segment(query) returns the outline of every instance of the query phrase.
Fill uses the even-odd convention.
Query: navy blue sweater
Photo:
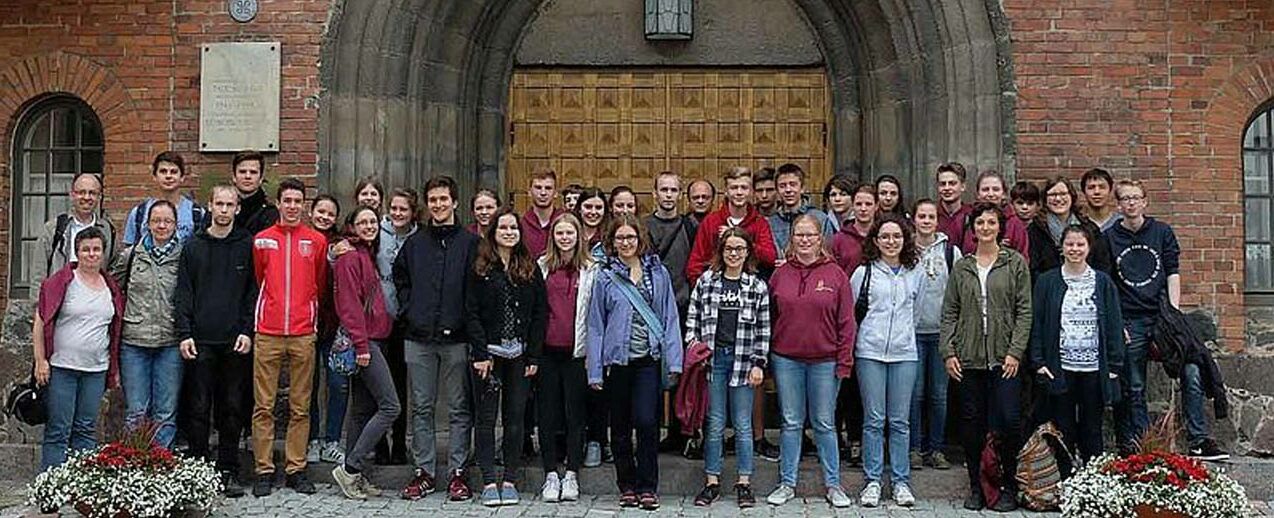
[[[1180,247],[1171,226],[1147,216],[1140,230],[1134,232],[1125,227],[1122,222],[1114,225],[1104,233],[1109,243],[1111,255],[1114,259],[1114,276],[1118,286],[1122,310],[1126,318],[1148,317],[1158,315],[1161,298],[1166,296],[1168,276],[1179,274]]]

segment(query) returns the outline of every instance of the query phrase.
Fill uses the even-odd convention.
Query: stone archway
[[[499,185],[504,165],[505,112],[515,53],[528,27],[546,0],[362,0],[344,2],[337,7],[324,43],[319,164],[323,187],[343,193],[361,176],[375,175],[394,185],[419,185],[431,173],[456,175],[468,191],[475,184]],[[933,0],[919,4],[888,1],[792,0],[816,36],[828,71],[833,104],[831,135],[837,170],[854,174],[892,172],[924,176],[937,162],[955,159],[977,168],[1014,169],[1014,91],[1007,25],[998,2],[971,0]]]

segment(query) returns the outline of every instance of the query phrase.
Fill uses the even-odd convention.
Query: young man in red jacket
[[[686,273],[692,289],[713,258],[719,237],[728,227],[741,227],[750,234],[756,244],[756,253],[759,267],[766,271],[773,269],[778,256],[769,224],[752,204],[752,171],[746,167],[736,166],[727,171],[725,178],[727,201],[721,208],[707,215],[700,226],[687,264]]]
[[[316,488],[305,476],[307,439],[309,435],[309,409],[315,358],[316,321],[321,287],[328,284],[327,242],[325,236],[302,222],[306,194],[304,184],[290,177],[280,183],[277,193],[280,220],[256,235],[253,242],[253,261],[259,292],[255,315],[256,329],[256,349],[253,363],[254,407],[252,421],[256,479],[253,489],[254,496],[266,496],[272,492],[274,476],[273,447],[275,425],[273,413],[281,368],[286,359],[289,366],[289,420],[285,445],[287,485],[299,493],[312,494]]]

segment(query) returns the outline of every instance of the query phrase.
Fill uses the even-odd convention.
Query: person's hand
[[[493,362],[490,359],[485,361],[473,362],[473,367],[480,379],[486,379],[493,366]]]
[[[775,265],[776,269],[778,267],[784,266],[782,265],[786,263],[786,258],[781,256],[777,258],[776,257]]]
[[[594,383],[596,384],[591,384],[589,385],[590,389],[591,389],[595,391],[602,391],[604,386],[600,383]]]
[[[1109,372],[1111,373],[1108,373],[1108,378],[1114,380],[1119,378],[1118,374],[1113,372]]]
[[[753,388],[760,386],[764,380],[764,371],[759,367],[752,367],[749,372],[747,383]]]
[[[371,356],[369,352],[364,354],[358,354],[356,357],[356,364],[360,367],[366,367],[370,364]]]
[[[252,338],[242,334],[237,337],[235,345],[233,350],[237,353],[244,354],[251,352],[252,346]]]
[[[962,367],[957,356],[953,356],[947,359],[945,363],[946,370],[950,378],[951,378],[958,382],[962,381]]]
[[[1009,379],[1016,377],[1017,375],[1020,364],[1019,360],[1010,355],[1006,355],[1003,361],[1003,373],[1002,378]]]
[[[1040,375],[1046,376],[1048,379],[1053,380],[1055,379],[1054,375],[1050,371],[1047,366],[1041,366],[1036,372]]]
[[[536,375],[538,371],[538,365],[529,365],[525,367],[525,372],[524,377],[530,378]]]
[[[727,225],[723,225],[719,227],[717,232],[718,236],[717,235],[718,239],[730,228],[728,224]]]
[[[50,365],[47,359],[42,358],[38,358],[35,362],[34,374],[35,380],[37,386],[46,386],[50,377]]]
[[[1131,342],[1131,338],[1129,330],[1126,328],[1124,328],[1124,334],[1125,344],[1127,344]]]
[[[332,253],[335,257],[339,257],[349,252],[353,251],[354,248],[348,239],[343,239],[332,246]]]
[[[675,386],[678,384],[681,374],[676,372],[670,372],[668,375],[668,382],[669,386]]]
[[[195,342],[192,338],[188,338],[181,341],[179,346],[181,357],[187,360],[194,360],[198,354]]]

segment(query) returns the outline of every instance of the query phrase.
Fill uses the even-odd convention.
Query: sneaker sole
[[[1188,455],[1192,458],[1203,461],[1212,462],[1219,462],[1226,461],[1230,460],[1231,456],[1227,454],[1222,455],[1213,455],[1209,456],[1201,455]]]

